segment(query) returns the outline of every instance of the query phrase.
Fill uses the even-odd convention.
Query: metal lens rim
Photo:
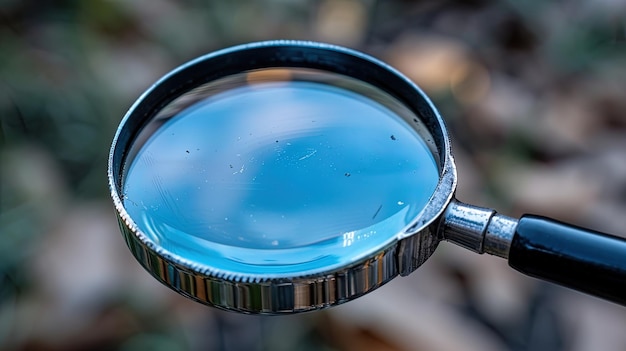
[[[130,249],[141,264],[158,280],[180,293],[200,302],[223,308],[252,313],[275,313],[300,311],[325,307],[346,301],[378,287],[399,274],[406,275],[419,266],[434,250],[439,238],[414,238],[427,235],[432,236],[437,230],[426,228],[435,224],[452,198],[456,184],[456,171],[450,149],[450,143],[444,122],[428,98],[413,82],[385,63],[357,51],[329,44],[299,41],[268,41],[236,46],[205,55],[189,62],[168,73],[139,97],[126,114],[118,127],[110,151],[108,165],[108,177],[110,190],[122,232]],[[376,251],[361,258],[348,267],[325,268],[315,272],[305,272],[298,276],[251,276],[219,271],[194,263],[163,250],[144,235],[126,211],[120,196],[125,159],[135,137],[158,111],[182,94],[202,84],[227,76],[249,70],[273,67],[297,67],[318,69],[349,76],[369,83],[389,93],[408,106],[422,121],[433,137],[437,148],[440,167],[440,179],[434,194],[425,208],[406,230],[393,237]],[[222,289],[218,297],[210,297],[206,289]],[[260,296],[260,302],[251,303],[254,295]],[[309,296],[296,302],[294,295]],[[369,283],[363,284],[356,281],[364,277]],[[310,294],[321,289],[325,292]],[[248,296],[242,303],[241,296]],[[373,279],[366,277],[373,274]]]

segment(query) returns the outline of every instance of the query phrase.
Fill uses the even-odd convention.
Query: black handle
[[[626,306],[626,240],[618,237],[577,227],[539,216],[525,215],[519,220],[509,253],[509,266],[525,274],[565,286],[621,304]]]

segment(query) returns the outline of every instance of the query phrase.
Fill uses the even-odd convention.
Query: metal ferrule
[[[441,230],[443,239],[480,254],[486,253],[504,258],[508,258],[510,248],[517,224],[517,220],[513,218],[496,213],[493,209],[479,207],[463,203],[454,199],[448,206],[443,216]]]

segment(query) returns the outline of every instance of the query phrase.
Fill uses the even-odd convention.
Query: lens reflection
[[[128,158],[123,188],[125,208],[142,231],[163,248],[186,259],[225,271],[255,274],[301,272],[329,265],[342,265],[371,252],[395,236],[421,211],[434,191],[439,178],[438,166],[429,145],[406,121],[413,121],[413,115],[391,96],[366,84],[346,77],[316,72],[283,69],[249,72],[206,85],[178,99],[163,110],[137,139]]]

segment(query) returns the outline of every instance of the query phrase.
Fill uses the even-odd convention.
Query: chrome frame
[[[398,275],[407,275],[419,267],[434,252],[440,240],[449,240],[480,253],[486,252],[506,257],[516,220],[495,214],[493,210],[476,208],[454,200],[457,177],[445,123],[426,95],[412,82],[390,66],[374,58],[353,50],[326,44],[297,41],[270,41],[232,47],[203,56],[181,66],[165,76],[146,91],[133,105],[120,123],[111,146],[108,164],[109,187],[122,233],[130,250],[143,267],[162,283],[183,295],[202,303],[223,309],[246,313],[279,314],[316,310],[343,303],[372,291]],[[248,275],[222,271],[192,262],[164,250],[142,233],[125,209],[121,197],[123,169],[128,151],[138,133],[159,110],[185,92],[207,82],[247,70],[271,67],[295,67],[314,68],[350,76],[377,86],[407,105],[424,124],[434,138],[440,169],[440,179],[434,194],[423,211],[404,229],[375,251],[360,258],[347,267],[333,268],[323,267],[316,271],[297,276],[280,275]]]

